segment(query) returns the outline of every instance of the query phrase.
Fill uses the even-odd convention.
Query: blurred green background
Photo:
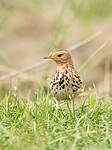
[[[56,0],[1,0],[0,3],[0,65],[3,65],[15,70],[18,70],[25,67],[38,62],[41,61],[44,56],[48,55],[51,50],[58,48],[68,48],[85,39],[89,36],[95,33],[100,31],[102,33],[95,40],[90,42],[82,47],[73,51],[72,55],[76,69],[78,69],[95,51],[97,49],[107,40],[112,39],[112,0],[63,0],[58,1]],[[91,63],[86,67],[82,73],[84,80],[87,85],[91,85],[95,83],[100,93],[103,93],[105,88],[111,91],[112,85],[112,44],[104,48],[105,49],[92,59]],[[32,70],[29,74],[36,77],[39,81],[42,77],[46,78],[45,76],[54,73],[54,63],[51,65],[45,65],[36,69]],[[7,73],[0,68],[0,74],[1,76]]]

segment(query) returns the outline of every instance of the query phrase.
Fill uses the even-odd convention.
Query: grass
[[[81,98],[79,105],[75,107],[73,114],[69,110],[66,103],[61,107],[58,118],[56,120],[55,113],[55,106],[54,102],[53,97],[50,96],[49,91],[46,91],[42,88],[35,93],[32,102],[28,97],[23,99],[19,97],[16,91],[12,90],[7,93],[5,93],[0,102],[0,146],[1,150],[21,150],[19,149],[26,150],[56,150],[84,150],[88,149],[91,150],[104,149],[102,150],[112,149],[112,98],[108,97],[100,98],[95,90],[94,91],[88,90],[86,98]]]

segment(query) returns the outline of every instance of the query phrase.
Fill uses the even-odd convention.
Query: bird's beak
[[[49,57],[44,57],[44,59],[54,59],[54,57],[52,56],[47,56]]]

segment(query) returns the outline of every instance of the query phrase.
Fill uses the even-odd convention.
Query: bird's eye
[[[59,54],[58,57],[60,57],[64,54]]]

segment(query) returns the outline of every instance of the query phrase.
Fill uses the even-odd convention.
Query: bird
[[[56,117],[58,117],[59,104],[61,100],[69,100],[74,98],[75,96],[84,91],[84,85],[79,74],[74,67],[72,59],[70,54],[68,50],[64,49],[59,49],[55,51],[50,53],[50,55],[46,57],[43,58],[46,59],[51,59],[55,61],[57,65],[57,68],[55,73],[51,79],[50,84],[50,91],[53,96],[56,100]]]

